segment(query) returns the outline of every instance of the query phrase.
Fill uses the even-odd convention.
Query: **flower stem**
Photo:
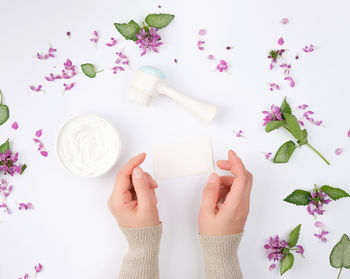
[[[98,73],[105,71],[104,70],[104,69],[97,71],[95,72]]]
[[[0,105],[4,104],[3,103],[3,98],[2,91],[0,89],[0,94],[1,100]]]
[[[330,164],[324,156],[321,156],[323,155],[319,153],[321,152],[319,152],[312,146],[308,143],[307,144],[314,152],[320,156],[327,165],[331,165]]]
[[[343,267],[341,267],[338,274],[337,279],[341,278],[340,277],[341,272]]]

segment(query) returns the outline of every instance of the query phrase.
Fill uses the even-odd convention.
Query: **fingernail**
[[[208,182],[215,182],[216,180],[216,175],[217,174],[213,173],[209,176]]]
[[[144,174],[142,170],[140,169],[142,168],[137,167],[135,168],[134,169],[132,174],[135,179],[142,179],[144,176]]]

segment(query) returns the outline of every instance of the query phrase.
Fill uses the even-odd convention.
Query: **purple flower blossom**
[[[271,59],[270,66],[270,70],[272,70],[277,63],[277,60],[281,58],[282,58],[283,54],[285,51],[285,49],[280,49],[278,50],[271,50],[268,55],[267,58]]]
[[[16,120],[12,125],[12,127],[11,125],[12,129],[16,130],[20,127],[19,126],[17,122]]]
[[[284,18],[279,22],[282,24],[286,24],[290,21],[289,20],[288,18]]]
[[[69,84],[64,83],[65,92],[66,91],[70,90],[74,87],[75,83],[75,82],[73,82]]]
[[[39,263],[37,266],[34,266],[35,272],[37,273],[41,272],[43,268],[42,264]]]
[[[350,129],[347,134],[348,137],[350,137]]]
[[[6,213],[11,214],[11,211],[8,207],[6,203],[2,203],[1,205],[0,203],[0,208],[3,208]]]
[[[19,208],[17,209],[22,210],[28,211],[27,210],[35,209],[34,205],[32,203],[28,202],[29,203],[19,203]]]
[[[335,150],[335,154],[337,155],[341,155],[343,152],[343,148],[338,148]]]
[[[263,246],[266,250],[267,256],[269,260],[270,261],[277,262],[281,260],[288,254],[284,252],[285,247],[286,248],[287,248],[289,244],[284,240],[280,240],[278,234],[275,238],[271,237],[270,238],[268,243]],[[275,268],[277,264],[271,264],[269,268],[271,270]]]
[[[322,229],[319,234],[315,233],[314,236],[321,240],[322,242],[326,243],[328,241],[326,237],[324,236],[327,235],[329,232]]]
[[[36,87],[32,85],[30,85],[30,89],[33,91],[38,92],[42,91],[41,88],[42,90],[42,85],[40,85],[37,87]]]
[[[1,195],[6,199],[11,193],[13,189],[13,186],[12,185],[8,185],[7,179],[6,181],[3,177],[0,181],[0,195]]]
[[[303,112],[303,117],[309,121],[311,123],[317,126],[321,126],[323,122],[322,120],[316,120],[312,117],[309,116],[314,114],[314,112],[309,110],[307,112],[306,109],[310,106],[306,104],[302,104],[304,105],[300,105],[299,104],[298,109],[305,110],[304,114]],[[303,123],[302,125],[304,126]]]
[[[115,38],[111,37],[111,42],[106,43],[106,46],[111,47],[116,45],[117,44],[117,40]]]
[[[270,91],[279,90],[280,90],[280,88],[278,84],[274,83],[270,83],[268,84],[270,87]]]
[[[287,76],[289,75],[291,67],[291,64],[283,63],[279,66],[282,68],[284,68],[284,75]]]
[[[233,131],[236,137],[241,138],[239,137],[243,137],[243,132],[244,131],[240,130],[237,132]]]
[[[221,72],[226,71],[227,71],[228,67],[228,65],[226,61],[224,60],[220,60],[219,64],[216,66],[216,69]]]
[[[23,278],[24,279],[29,279],[29,275],[30,274],[26,273]],[[21,277],[17,279],[23,279]]]
[[[284,43],[284,40],[281,36],[278,40],[278,44],[281,45],[285,44]]]
[[[303,48],[302,49],[303,51],[307,53],[312,52],[316,49],[315,48],[313,44],[310,44],[310,46],[306,46]]]
[[[265,153],[265,157],[268,161],[269,160],[272,154],[272,152],[267,152],[269,153]]]
[[[116,73],[120,71],[125,71],[124,65],[129,65],[129,60],[127,56],[123,53],[120,51],[121,52],[116,52],[116,53],[118,57],[115,63],[118,66],[114,66],[112,69],[114,74],[118,74]]]
[[[46,60],[51,57],[55,57],[54,53],[57,51],[55,48],[50,47],[47,54],[41,54],[38,52],[37,51],[37,55],[36,55],[39,60]]]
[[[271,112],[267,111],[264,111],[262,112],[265,116],[263,120],[264,121],[263,126],[264,126],[268,125],[266,124],[272,121],[283,121],[282,115],[278,106],[272,105],[271,108]]]
[[[199,50],[204,50],[204,47],[201,45],[205,44],[205,41],[199,40],[197,42],[197,46]]]
[[[304,254],[304,250],[303,246],[299,245],[296,245],[296,250],[297,248],[296,253],[303,255]]]
[[[292,88],[295,87],[295,83],[294,79],[290,76],[288,76],[284,78],[284,80],[288,80],[290,83],[290,85]]]
[[[9,150],[8,150],[4,153],[0,153],[0,171],[2,170],[4,173],[4,175],[9,174],[12,176],[16,173],[16,172],[20,174],[22,169],[22,164],[16,165],[16,163],[18,160],[18,153],[14,153],[14,154]]]
[[[214,60],[215,59],[214,55],[210,54],[209,56],[208,54],[208,59],[210,60]],[[350,132],[350,131],[349,130],[349,132]]]
[[[90,39],[90,41],[95,43],[96,45],[98,43],[99,39],[99,35],[97,31],[95,30],[93,33],[93,38]]]
[[[135,43],[138,44],[140,49],[142,49],[141,56],[145,55],[148,49],[149,50],[157,53],[159,52],[158,47],[162,45],[164,43],[160,41],[161,39],[160,35],[158,33],[157,34],[158,30],[157,28],[149,27],[148,32],[143,28],[141,28],[140,33],[136,35],[137,39]]]
[[[331,199],[329,199],[327,194],[319,188],[315,188],[315,189],[311,191],[311,195],[310,202],[307,208],[307,210],[311,216],[312,215],[315,216],[315,214],[322,215],[325,211],[323,208],[324,204],[328,205],[331,201]]]
[[[206,35],[207,32],[206,29],[200,29],[198,33],[198,34],[202,36],[205,35]]]

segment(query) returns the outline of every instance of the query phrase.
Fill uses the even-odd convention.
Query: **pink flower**
[[[158,30],[157,28],[150,27],[147,33],[144,28],[141,28],[140,33],[136,35],[137,39],[135,42],[139,47],[142,51],[141,56],[145,55],[148,49],[149,50],[157,53],[159,52],[158,48],[164,43],[160,41],[161,39],[160,35],[158,33],[157,34]]]
[[[36,92],[38,92],[42,91],[41,88],[42,90],[42,85],[40,85],[37,87],[36,87],[32,85],[31,84],[30,89]]]
[[[93,38],[90,39],[90,41],[95,43],[96,45],[99,40],[99,35],[97,31],[95,30],[93,33]]]
[[[265,116],[263,120],[264,121],[263,126],[264,126],[268,125],[266,124],[272,121],[283,121],[282,115],[278,106],[272,105],[271,106],[271,112],[267,111],[264,111],[262,112]]]
[[[29,274],[27,272],[24,276],[23,279],[29,279]],[[22,278],[18,278],[18,279],[22,279]]]
[[[47,54],[41,54],[38,52],[37,51],[37,55],[36,55],[39,60],[46,60],[51,57],[55,57],[54,53],[57,51],[55,48],[50,47]]]
[[[284,80],[288,80],[290,82],[290,86],[293,88],[295,85],[295,83],[292,77],[288,76],[284,78]]]
[[[10,195],[13,190],[13,186],[12,185],[8,185],[7,179],[6,181],[3,177],[0,181],[0,193],[5,199]]]
[[[111,42],[106,43],[106,46],[111,47],[116,45],[117,44],[117,40],[115,38],[111,37]]]
[[[278,40],[278,44],[281,45],[285,44],[284,43],[284,40],[281,36]]]
[[[24,211],[35,209],[34,205],[32,203],[28,202],[29,203],[19,203],[19,208],[17,209],[22,210],[26,210]]]
[[[204,47],[201,45],[205,44],[205,41],[203,41],[199,40],[198,42],[197,40],[197,46],[199,50],[204,50]]]
[[[34,267],[34,268],[36,272],[37,273],[41,272],[43,268],[42,264],[39,263],[38,265]]]
[[[270,91],[279,90],[280,90],[280,88],[278,84],[274,83],[269,83],[270,89]]]
[[[37,131],[36,131],[35,135],[37,136],[35,137],[41,137],[42,133],[42,129],[41,129]]]
[[[221,72],[226,71],[227,71],[228,67],[228,65],[226,61],[224,60],[220,60],[219,64],[216,66],[216,69]]]
[[[306,46],[303,48],[302,49],[304,52],[309,53],[307,52],[312,52],[316,49],[315,48],[313,44],[310,44],[310,46]]]
[[[291,64],[288,64],[284,63],[279,66],[282,68],[284,68],[284,75],[287,76],[289,75],[291,67]]]
[[[116,61],[115,60],[116,67],[115,65],[112,69],[114,74],[117,74],[117,72],[124,71],[125,71],[125,67],[124,69],[123,65],[129,65],[129,60],[127,56],[123,53],[120,51],[121,52],[116,52],[116,53],[118,57]]]
[[[265,153],[265,157],[268,161],[269,160],[272,154],[272,152],[267,152],[269,153]]]
[[[200,29],[198,33],[198,34],[202,36],[205,35],[206,35],[207,32],[206,29]]]
[[[284,18],[279,22],[282,24],[288,24],[289,23],[289,19],[288,18]]]
[[[335,154],[337,155],[341,155],[343,152],[343,148],[338,148],[335,150]]]
[[[7,214],[11,214],[11,210],[8,208],[7,204],[3,203],[1,205],[0,203],[0,208],[3,208],[4,210]]]
[[[70,90],[74,87],[75,83],[73,82],[69,84],[64,83],[65,92],[66,91]]]
[[[239,132],[232,131],[234,132],[236,137],[240,138],[243,137],[243,131],[241,130],[237,131]]]
[[[214,60],[215,59],[213,55],[211,53],[208,57],[209,60]]]
[[[16,173],[16,172],[20,174],[22,170],[22,164],[16,165],[16,163],[18,160],[18,153],[12,153],[9,149],[3,153],[0,153],[0,171],[4,171],[3,172],[4,175],[8,174],[12,176]]]
[[[11,127],[15,130],[17,130],[19,126],[18,125],[17,121],[15,121],[12,125]]]

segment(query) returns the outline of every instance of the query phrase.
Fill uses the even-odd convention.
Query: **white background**
[[[10,120],[0,127],[0,142],[10,138],[13,149],[19,151],[21,160],[29,166],[23,176],[10,178],[15,189],[8,202],[14,213],[10,215],[0,212],[0,279],[18,278],[26,272],[32,272],[35,264],[41,262],[45,269],[40,275],[41,279],[76,278],[92,279],[101,278],[117,278],[121,260],[127,248],[124,238],[106,206],[116,172],[129,157],[143,151],[149,153],[143,168],[152,172],[151,148],[155,144],[211,136],[215,160],[224,159],[229,148],[236,150],[254,176],[251,209],[244,237],[239,250],[240,261],[245,278],[279,278],[277,270],[270,272],[263,245],[270,235],[279,234],[284,238],[297,224],[302,223],[300,243],[304,245],[306,258],[296,257],[295,268],[285,274],[284,278],[336,278],[338,271],[330,267],[328,257],[331,249],[344,232],[350,234],[350,225],[348,220],[349,200],[341,200],[328,206],[326,214],[320,218],[330,231],[328,244],[323,244],[314,237],[313,219],[305,210],[282,201],[295,188],[312,188],[313,184],[339,186],[349,191],[350,139],[346,135],[349,128],[349,71],[350,53],[348,1],[298,1],[106,1],[68,1],[0,0],[0,85],[11,114]],[[160,256],[161,278],[204,278],[202,258],[197,233],[197,218],[201,196],[208,174],[161,181],[157,192],[160,215],[164,225]],[[113,170],[101,178],[89,180],[71,176],[59,165],[54,152],[54,140],[58,128],[67,118],[87,112],[96,112],[112,121],[121,132],[123,143],[122,156]],[[262,126],[262,112],[273,103],[279,105],[285,95],[293,107],[305,103],[310,104],[316,118],[324,120],[325,127],[317,127],[307,123],[310,141],[330,160],[332,166],[327,166],[307,146],[297,150],[288,164],[275,165],[264,158],[263,152],[274,151],[290,137],[281,131],[266,134]],[[216,104],[219,108],[217,116],[211,126],[206,126],[165,97],[154,100],[147,109],[127,100],[127,92],[135,69],[144,64],[149,64],[160,68],[166,73],[169,83],[191,96]],[[123,22],[133,19],[140,23],[146,15],[155,12],[167,12],[177,15],[172,23],[161,33],[164,44],[160,49],[160,54],[151,54],[141,57],[138,47],[131,42],[121,42],[113,49],[103,45],[112,36],[121,38],[113,26],[113,22]],[[106,70],[94,79],[90,79],[81,74],[75,78],[76,88],[62,97],[63,82],[48,83],[42,78],[50,72],[58,72],[68,57],[76,66],[89,61]],[[279,70],[269,72],[266,55],[269,50],[278,47],[277,38],[284,37],[296,84],[294,90],[282,79],[283,75]],[[116,49],[123,49],[130,57],[132,69],[114,76],[110,69],[114,63]],[[32,141],[35,131],[41,128],[44,132],[42,139],[50,153],[48,158],[41,157]],[[212,71],[216,63],[206,59],[209,54],[229,60],[229,74]],[[47,52],[49,42],[57,49],[57,58],[43,61],[34,58],[36,52]],[[197,33],[200,28],[207,28],[205,51],[201,53],[196,47]],[[35,211],[17,211],[15,201],[32,201],[36,207]],[[28,88],[32,84],[43,84],[47,94],[35,93]],[[269,92],[266,82],[278,82],[281,86],[281,92]],[[303,54],[300,48],[311,43],[319,47],[311,54]],[[101,34],[97,48],[89,41],[95,29]],[[235,138],[232,130],[244,130],[245,139]],[[336,147],[344,147],[344,152],[340,157],[333,154]],[[16,132],[9,127],[17,120],[20,127]],[[288,17],[290,22],[287,26],[279,23],[283,17]],[[344,269],[342,278],[348,278],[350,271]],[[297,52],[302,57],[297,61],[293,58]],[[235,46],[230,52],[224,48],[229,45]],[[70,41],[66,36],[67,31],[72,33]]]

